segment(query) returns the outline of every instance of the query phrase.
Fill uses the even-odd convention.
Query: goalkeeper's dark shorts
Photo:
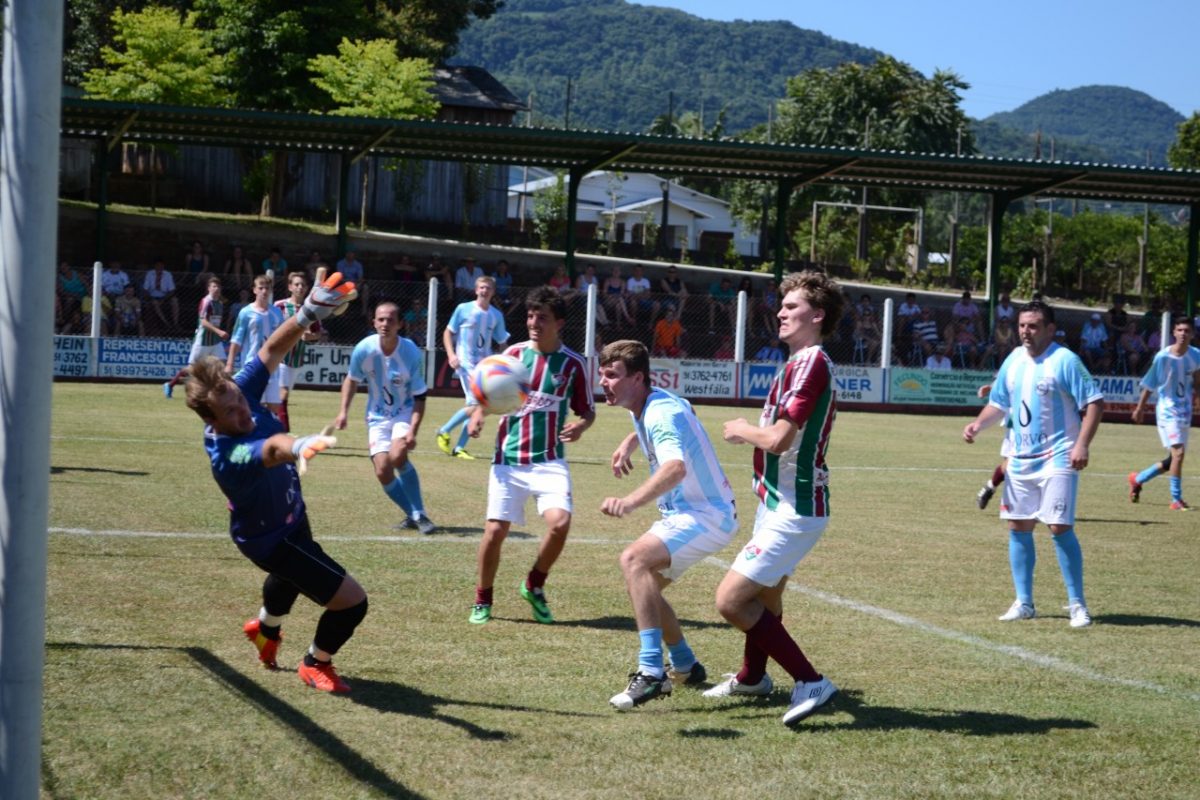
[[[261,569],[292,584],[304,595],[321,606],[326,606],[333,598],[347,574],[347,570],[325,552],[319,543],[314,541],[306,515],[300,525],[278,543],[268,555],[251,560]]]

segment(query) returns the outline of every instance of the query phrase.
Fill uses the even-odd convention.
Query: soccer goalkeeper
[[[357,295],[352,283],[343,282],[339,272],[326,279],[323,269],[318,272],[317,283],[298,313],[275,330],[251,360],[230,380],[221,361],[207,356],[189,367],[186,404],[205,421],[205,444],[216,482],[230,503],[230,535],[241,552],[267,574],[263,587],[263,603],[259,615],[245,624],[242,631],[255,645],[263,665],[275,670],[282,624],[300,592],[324,607],[313,641],[297,670],[305,684],[324,691],[348,692],[350,687],[333,668],[332,659],[368,612],[367,594],[355,579],[313,540],[299,481],[310,458],[337,443],[327,432],[296,438],[284,433],[280,422],[260,401],[273,371],[313,323],[343,310]]]

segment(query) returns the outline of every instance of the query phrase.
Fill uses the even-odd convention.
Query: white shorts
[[[265,404],[278,404],[281,402],[280,383],[280,377],[278,369],[271,375],[260,401]]]
[[[714,509],[702,516],[684,512],[678,512],[662,518],[653,525],[648,532],[659,539],[666,547],[670,555],[670,565],[659,572],[667,580],[675,581],[692,565],[698,561],[721,550],[729,544],[738,527],[736,511],[731,509],[726,515]]]
[[[1188,441],[1190,429],[1189,421],[1174,419],[1159,419],[1156,424],[1163,447],[1168,448],[1179,446],[1186,448]]]
[[[1019,475],[1008,471],[1004,485],[1000,506],[1000,518],[1008,520],[1028,520],[1035,519],[1047,525],[1074,525],[1079,474],[1077,470],[1057,468],[1044,470],[1028,475]]]
[[[279,377],[281,388],[291,391],[295,384],[298,373],[298,369],[289,366],[285,364],[280,364],[276,371]]]
[[[759,503],[752,537],[734,560],[732,570],[757,584],[767,587],[775,586],[785,577],[791,575],[799,563],[818,541],[827,527],[829,517],[803,517],[771,511]]]
[[[471,406],[478,405],[478,401],[473,394],[470,388],[469,370],[461,366],[455,371],[459,381],[460,385],[465,397],[466,405]]]
[[[218,341],[216,344],[204,346],[194,342],[189,355],[188,364],[194,364],[202,358],[206,356],[212,356],[217,358],[224,362],[227,358],[224,342]]]
[[[371,457],[379,453],[388,452],[394,439],[406,437],[411,428],[410,417],[403,418],[390,418],[372,421],[368,422],[368,443],[369,453]]]
[[[535,499],[539,515],[544,515],[549,509],[560,509],[572,513],[572,482],[566,462],[558,459],[550,462],[515,466],[492,464],[489,476],[487,511],[486,519],[504,521],[521,525],[525,523],[524,505],[531,494]]]

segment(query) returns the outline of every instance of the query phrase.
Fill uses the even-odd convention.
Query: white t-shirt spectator
[[[159,272],[151,269],[146,275],[143,284],[143,289],[148,296],[155,299],[160,299],[175,291],[175,284],[171,273],[165,270]]]
[[[926,359],[925,368],[929,370],[948,370],[952,369],[952,363],[950,358],[944,353],[939,354],[935,353]]]
[[[475,281],[484,275],[482,268],[477,265],[469,265],[465,264],[456,269],[454,287],[457,289],[470,292],[474,292]]]

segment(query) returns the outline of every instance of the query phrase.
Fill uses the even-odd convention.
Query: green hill
[[[1056,90],[1029,101],[1015,110],[991,115],[984,122],[1012,130],[1025,137],[1027,144],[1024,153],[988,153],[995,155],[1017,155],[1033,157],[1032,134],[1042,131],[1043,157],[1049,157],[1049,138],[1054,136],[1056,157],[1066,160],[1094,160],[1137,165],[1145,165],[1147,148],[1153,165],[1166,166],[1166,149],[1175,138],[1176,126],[1185,119],[1171,107],[1139,91],[1117,86],[1088,86],[1069,90]],[[1080,158],[1070,154],[1073,150],[1083,152],[1093,148],[1098,151],[1097,156]]]
[[[871,62],[882,53],[843,42],[787,22],[716,22],[671,9],[632,5],[622,0],[509,0],[491,19],[475,23],[463,33],[454,62],[484,66],[520,98],[534,94],[535,121],[549,125],[563,125],[567,79],[572,79],[571,126],[611,130],[645,131],[656,116],[667,114],[673,92],[675,113],[703,111],[708,126],[722,107],[728,107],[725,130],[736,133],[766,122],[769,108],[784,95],[786,79],[812,67],[830,67],[846,61]]]

